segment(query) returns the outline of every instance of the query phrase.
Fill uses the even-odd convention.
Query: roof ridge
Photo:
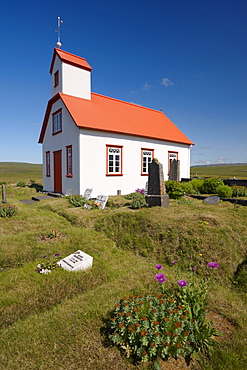
[[[121,103],[127,104],[128,105],[132,105],[136,107],[142,108],[148,110],[154,111],[158,113],[164,114],[163,111],[160,111],[156,109],[147,107],[133,103],[122,100],[115,98],[114,98],[104,95],[97,93],[92,92],[91,94],[103,97],[104,98],[120,102]]]
[[[61,52],[77,58],[80,59],[85,60],[86,62],[86,58],[81,57],[75,54],[73,54],[71,53],[58,48],[56,48],[55,49],[57,52]]]

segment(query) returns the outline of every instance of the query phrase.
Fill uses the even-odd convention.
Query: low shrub
[[[15,216],[17,213],[17,208],[15,206],[9,205],[1,205],[0,208],[0,217],[4,217],[5,218]]]
[[[184,191],[181,183],[175,182],[177,181],[168,180],[166,182],[165,180],[165,185],[166,191],[170,198],[173,199],[179,199],[184,195]]]
[[[119,303],[115,304],[115,308],[107,325],[107,335],[111,342],[119,347],[128,358],[132,358],[136,362],[152,362],[156,369],[160,369],[159,362],[159,357],[163,360],[167,360],[171,357],[176,358],[182,355],[188,362],[192,354],[199,353],[209,355],[217,341],[212,337],[221,334],[213,328],[213,322],[206,322],[206,308],[205,297],[209,287],[210,282],[210,278],[205,277],[200,282],[195,282],[195,268],[190,265],[190,282],[180,279],[177,283],[177,288],[173,289],[167,288],[165,284],[166,278],[163,273],[156,273],[155,278],[160,284],[161,294],[143,293],[132,294],[128,297],[122,298]],[[218,264],[214,262],[208,262],[208,268],[212,270],[217,268]],[[155,265],[158,270],[162,269],[162,265]],[[173,261],[174,265],[178,261]]]
[[[20,181],[15,185],[18,187],[26,187],[26,183],[22,181]]]
[[[192,182],[184,182],[180,184],[181,186],[181,188],[185,194],[194,194],[195,192],[195,191],[192,184],[190,183]]]
[[[132,193],[126,195],[125,198],[128,200],[140,199],[144,199],[144,195],[140,192],[138,191],[136,191]]]
[[[201,189],[200,192],[204,194],[217,194],[217,188],[220,186],[224,185],[223,181],[217,178],[208,178],[203,181],[203,184]]]
[[[201,193],[202,188],[204,181],[203,179],[192,179],[190,182],[191,186],[192,184],[194,194],[198,194]]]
[[[243,186],[239,187],[241,186],[233,186],[232,188],[233,194],[232,192],[232,197],[247,197],[247,188]]]
[[[75,207],[83,207],[84,205],[88,203],[87,198],[86,200],[83,196],[79,195],[73,195],[66,197],[69,199],[69,203],[73,205]]]
[[[130,207],[133,209],[139,209],[145,207],[147,207],[147,204],[144,197],[143,196],[143,200],[142,198],[138,198],[134,199],[133,200],[131,203]]]
[[[219,187],[218,185],[217,191],[217,195],[220,197],[228,197],[228,198],[232,197],[233,191],[231,187],[227,185],[220,185]]]
[[[7,182],[3,181],[1,183],[0,181],[0,185],[7,185]]]

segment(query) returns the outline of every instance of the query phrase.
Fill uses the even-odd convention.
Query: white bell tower
[[[87,63],[86,59],[82,58],[62,50],[59,48],[62,46],[60,38],[60,27],[63,22],[58,16],[58,28],[56,31],[58,34],[57,48],[54,49],[54,51],[50,69],[50,73],[52,78],[52,97],[59,92],[69,95],[85,99],[91,100],[91,66]]]

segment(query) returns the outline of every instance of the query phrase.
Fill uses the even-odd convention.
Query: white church
[[[42,144],[43,160],[43,190],[65,194],[84,194],[86,188],[93,188],[93,198],[99,194],[111,195],[132,193],[137,188],[144,188],[148,178],[148,164],[156,157],[163,166],[164,178],[169,179],[170,159],[176,159],[180,161],[180,178],[190,178],[190,149],[193,144],[162,112],[91,92],[91,67],[85,59],[55,47],[50,68],[52,84],[52,97],[48,102],[38,142]]]

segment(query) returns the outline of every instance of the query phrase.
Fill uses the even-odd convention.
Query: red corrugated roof
[[[184,144],[194,145],[172,122],[169,118],[165,116],[163,112],[158,111],[108,97],[94,93],[91,94],[91,100],[88,100],[60,93],[51,99],[48,105],[40,137],[39,142],[42,143],[48,121],[50,110],[54,101],[61,99],[69,112],[76,125],[81,128],[112,132],[149,138]]]
[[[73,65],[77,67],[91,71],[92,69],[90,65],[88,63],[85,58],[82,58],[73,54],[67,52],[57,48],[54,48],[54,51],[50,68],[50,75],[52,72],[55,60],[56,55],[58,55],[61,60],[66,63],[69,64]]]

